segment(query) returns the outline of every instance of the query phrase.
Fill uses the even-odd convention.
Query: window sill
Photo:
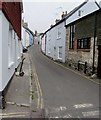
[[[14,62],[10,62],[12,63],[9,63],[8,69],[10,69],[14,64]]]
[[[90,52],[90,49],[77,49],[77,51],[89,52]]]
[[[58,40],[62,38],[60,37],[58,38],[56,39]]]
[[[62,60],[62,58],[58,58],[58,60]]]
[[[69,49],[69,51],[74,51],[74,49]]]

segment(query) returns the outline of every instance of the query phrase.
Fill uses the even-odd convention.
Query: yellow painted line
[[[42,92],[39,81],[38,74],[37,74],[35,66],[32,60],[31,60],[33,67],[33,71],[35,79],[35,82],[38,94],[38,99],[37,108],[40,108],[40,105],[42,108],[42,104],[43,104],[41,99],[42,97]],[[31,59],[31,56],[30,57]]]
[[[21,117],[30,116],[28,115],[15,115],[11,116],[0,116],[0,118],[12,118],[17,117]]]
[[[43,96],[42,93],[42,92],[39,81],[38,74],[36,72],[37,80],[40,92],[40,95]]]
[[[43,97],[42,92],[40,85],[38,77],[38,74],[36,72],[36,81],[38,86],[40,97],[40,103],[39,104],[41,107],[41,109],[43,105],[41,104],[43,104],[41,98],[42,100],[42,95]]]
[[[32,70],[34,75],[36,87],[37,89],[38,97],[37,108],[39,108],[41,103],[41,99],[40,95],[39,86],[37,80],[37,76],[36,69],[34,63],[31,58],[31,55],[29,55],[32,65],[33,69]]]
[[[74,73],[79,75],[82,76],[82,77],[87,79],[98,85],[101,85],[101,83],[96,82],[96,81],[89,78],[88,77],[81,74],[71,69],[64,66],[63,65],[53,61],[54,60],[49,59],[46,55],[42,54],[42,51],[41,53],[42,55],[49,60],[58,65],[70,71],[74,72]]]
[[[13,113],[4,113],[0,114],[1,115],[10,115],[15,114],[19,114],[22,113],[20,114],[25,113],[23,114],[27,113],[28,114],[30,112],[17,112]]]
[[[43,97],[42,92],[42,90],[40,84],[37,72],[36,71],[36,75],[37,79],[36,79],[38,84],[40,95],[41,96],[40,101],[40,107],[43,108],[43,100],[42,95]]]
[[[39,108],[40,104],[40,96],[39,91],[38,84],[36,80],[36,73],[34,73],[35,81],[36,86],[38,94],[38,99],[37,108]]]

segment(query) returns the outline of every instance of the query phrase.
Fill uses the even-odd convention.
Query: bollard
[[[87,62],[85,62],[84,71],[85,75],[86,74],[87,68]]]
[[[79,62],[81,61],[78,61],[78,70],[79,72],[80,63]]]

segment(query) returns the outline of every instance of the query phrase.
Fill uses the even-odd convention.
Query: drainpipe
[[[96,32],[97,20],[97,15],[95,11],[94,18],[94,38],[93,51],[93,61],[92,70],[92,74],[96,73],[95,72],[95,65],[94,67],[95,61],[95,48],[96,36]]]

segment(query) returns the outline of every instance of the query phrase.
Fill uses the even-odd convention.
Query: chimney
[[[54,26],[52,25],[50,25],[50,28]]]
[[[61,17],[62,19],[66,17],[67,15],[67,11],[66,11],[62,13]]]
[[[57,23],[61,20],[59,19],[57,19],[56,18],[55,23]]]
[[[28,28],[28,24],[29,23],[25,22],[24,21],[23,26]]]

